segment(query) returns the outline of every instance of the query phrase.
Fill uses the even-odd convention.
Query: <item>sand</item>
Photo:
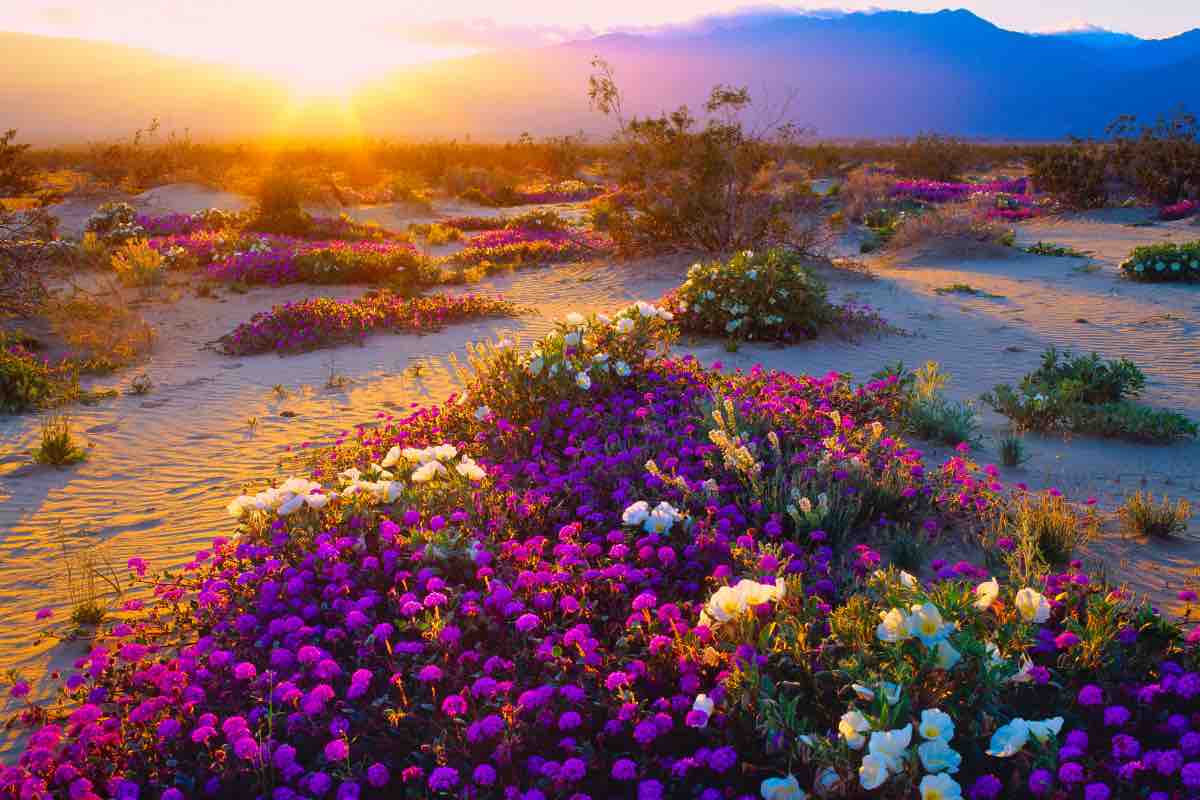
[[[377,335],[364,344],[292,356],[225,357],[210,349],[213,341],[253,314],[275,303],[321,294],[350,298],[363,287],[287,287],[153,304],[143,310],[161,337],[148,363],[92,385],[119,387],[123,395],[96,406],[70,409],[74,425],[92,447],[85,463],[66,470],[30,466],[27,453],[39,435],[41,415],[0,418],[0,628],[0,672],[14,668],[34,681],[82,653],[86,643],[35,643],[34,612],[45,605],[67,613],[61,549],[85,547],[118,567],[137,554],[157,568],[177,564],[233,527],[223,508],[231,496],[287,474],[280,466],[289,445],[326,442],[353,425],[444,398],[457,387],[446,359],[465,356],[467,342],[508,334],[527,346],[569,311],[612,311],[637,299],[656,299],[681,281],[690,259],[678,257],[623,263],[592,263],[533,270],[496,277],[460,291],[500,293],[532,311],[519,319],[466,323],[429,335]],[[1098,271],[1079,271],[1085,260],[1039,257],[1018,252],[981,260],[924,253],[871,259],[876,278],[831,272],[831,296],[868,302],[912,335],[869,337],[857,344],[832,338],[787,348],[747,344],[731,355],[719,341],[682,342],[678,350],[730,368],[760,364],[797,373],[849,372],[861,378],[898,359],[911,367],[935,359],[953,376],[947,393],[966,400],[1035,368],[1043,348],[1052,345],[1133,358],[1148,374],[1146,401],[1200,418],[1200,287],[1131,284],[1118,278],[1116,266],[1136,244],[1200,236],[1200,229],[1185,222],[1129,228],[1130,211],[1030,223],[1018,227],[1020,245],[1041,239],[1092,251]],[[1038,488],[1057,486],[1073,497],[1095,496],[1108,512],[1139,487],[1200,502],[1200,443],[1151,446],[1090,439],[1029,436],[1031,462],[1002,476]],[[1193,579],[1200,544],[1125,541],[1111,527],[1087,552],[1110,576],[1173,608],[1175,592]],[[158,187],[138,200],[158,212],[237,207],[236,198],[190,186]],[[1008,422],[984,408],[979,461],[992,463]],[[351,216],[392,226],[420,220],[391,205],[354,209]],[[965,282],[1002,299],[938,295],[935,288]],[[144,396],[123,393],[138,372],[149,374],[155,389]],[[482,212],[477,208],[438,208],[439,215]],[[350,379],[340,389],[327,386],[331,374]],[[931,460],[946,450],[929,446]]]

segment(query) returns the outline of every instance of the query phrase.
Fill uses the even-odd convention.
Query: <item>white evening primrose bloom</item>
[[[916,577],[909,573],[903,570],[901,570],[899,574],[900,583],[905,587],[911,589],[918,587],[918,581]]]
[[[428,482],[440,475],[444,475],[448,472],[445,467],[440,461],[435,460],[431,460],[426,462],[419,467],[412,473],[411,478],[415,483],[423,483]]]
[[[926,775],[921,781],[919,788],[921,800],[962,800],[961,786],[947,774],[937,774],[935,775]]]
[[[635,527],[643,524],[649,516],[650,510],[647,501],[637,501],[626,508],[622,515],[622,520],[624,524]]]
[[[624,360],[618,360],[614,365],[614,370],[617,375],[621,377],[628,377],[631,373],[631,368]]]
[[[460,462],[456,467],[456,471],[464,477],[473,482],[479,482],[483,480],[486,475],[485,471],[470,457],[464,456]]]
[[[628,317],[621,317],[616,324],[616,329],[618,333],[625,334],[630,332],[634,328],[635,324],[634,320]]]
[[[292,494],[278,506],[278,514],[282,516],[290,515],[304,506],[304,498],[302,495]]]
[[[865,745],[867,740],[865,734],[871,731],[871,724],[862,713],[856,710],[852,710],[843,714],[838,724],[838,731],[849,747],[854,750],[861,750]]]
[[[339,473],[338,472],[338,477],[348,482],[353,482],[359,480],[362,474],[360,470],[354,467],[352,467]]]
[[[663,534],[668,533],[676,521],[681,518],[681,513],[668,503],[664,501],[659,503],[648,515],[643,524],[644,529],[649,533]]]
[[[308,507],[315,510],[322,508],[327,504],[330,499],[328,495],[320,493],[310,493],[303,496],[303,500]]]
[[[999,728],[993,733],[986,754],[999,758],[1006,758],[1014,755],[1023,749],[1029,738],[1029,729],[1028,724],[1024,719],[1014,718],[1011,722]]]
[[[644,301],[637,301],[634,306],[639,314],[644,318],[651,318],[658,315],[658,309],[653,305]]]
[[[237,518],[241,517],[246,510],[254,508],[254,497],[247,495],[240,495],[233,500],[227,505],[226,509],[230,516]]]
[[[774,584],[762,583],[747,579],[740,580],[733,589],[740,594],[746,607],[763,605],[770,602],[781,600],[786,595],[786,586],[781,578],[777,578]]]
[[[575,382],[578,387],[584,390],[589,390],[593,382],[587,372],[581,371],[575,375]]]
[[[715,708],[715,702],[707,695],[702,693],[697,695],[692,706],[692,711],[699,711],[705,713],[705,723],[699,727],[707,726],[707,719],[711,717]]]
[[[1017,592],[1015,599],[1015,604],[1024,621],[1041,624],[1048,620],[1050,613],[1050,607],[1046,598],[1034,589],[1026,587]]]
[[[897,773],[902,770],[902,763],[905,753],[911,742],[913,726],[909,723],[902,728],[885,731],[873,731],[869,739],[868,748],[870,754],[883,758],[889,770]]]
[[[877,637],[880,641],[889,642],[900,642],[909,639],[912,635],[907,617],[898,609],[894,608],[889,611],[880,613],[881,622],[877,627]]]
[[[447,461],[455,458],[458,454],[458,450],[454,445],[448,444],[441,444],[433,448],[433,457],[440,461]]]
[[[922,710],[920,721],[918,725],[918,731],[922,738],[929,740],[938,739],[948,741],[953,737],[955,728],[953,720],[949,715],[939,709],[934,708]]]
[[[886,782],[889,772],[886,760],[882,757],[871,754],[864,756],[859,769],[859,780],[862,787],[868,791],[874,790]]]
[[[937,739],[936,740],[926,741],[917,747],[917,753],[923,767],[928,773],[957,773],[962,761],[961,755],[951,747],[945,740]]]
[[[1030,735],[1034,737],[1038,742],[1043,743],[1056,736],[1061,730],[1064,721],[1062,717],[1055,717],[1039,721],[1025,721]]]
[[[386,469],[398,464],[402,457],[402,449],[397,445],[391,448],[380,463],[380,466]]]
[[[785,777],[769,778],[762,782],[760,789],[763,800],[806,800],[807,795],[800,787],[798,781],[794,775],[789,774]]]
[[[910,609],[912,613],[907,617],[907,628],[927,646],[931,647],[946,637],[954,630],[954,626],[943,619],[938,608],[933,603],[913,604]]]
[[[997,598],[999,593],[999,585],[995,578],[992,578],[987,581],[981,583],[976,587],[975,592],[976,599],[973,606],[980,611],[987,610]]]

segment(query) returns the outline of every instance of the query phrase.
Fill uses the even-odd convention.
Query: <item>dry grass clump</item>
[[[1161,501],[1157,501],[1150,492],[1139,491],[1129,496],[1118,510],[1118,515],[1124,530],[1137,536],[1153,538],[1171,538],[1186,531],[1191,515],[1191,505],[1185,500],[1179,500],[1173,507],[1168,497],[1164,495]]]
[[[72,465],[86,459],[86,449],[80,445],[74,437],[69,417],[61,415],[53,414],[47,418],[42,427],[41,441],[33,453],[34,460],[38,463],[58,467]]]
[[[1009,228],[981,217],[969,205],[957,204],[940,207],[920,214],[905,215],[899,222],[888,246],[894,249],[925,248],[933,246],[954,250],[986,248],[1002,248],[1011,246],[1013,235]]]
[[[54,331],[70,350],[78,354],[76,360],[83,372],[108,372],[135,362],[151,350],[155,339],[154,329],[124,302],[116,288],[99,295],[77,290],[71,294],[50,299],[45,306],[45,314]]]

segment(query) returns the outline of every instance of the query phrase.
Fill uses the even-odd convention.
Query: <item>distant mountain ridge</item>
[[[593,55],[612,63],[631,112],[645,115],[686,103],[698,108],[714,83],[746,85],[757,99],[777,103],[791,92],[793,117],[828,137],[886,137],[936,131],[981,138],[1046,139],[1099,134],[1118,113],[1153,118],[1182,104],[1200,112],[1200,29],[1157,41],[1093,29],[1037,35],[1005,30],[963,9],[928,13],[890,11],[830,14],[755,12],[663,32],[613,34],[553,46],[489,53],[421,65],[381,77],[353,99],[363,131],[380,137],[510,139],[526,131],[538,136],[583,131],[598,135],[611,131],[613,124],[588,110],[585,85]],[[276,132],[287,105],[286,91],[267,80],[221,68],[110,45],[0,33],[0,50],[15,48],[43,66],[23,69],[21,56],[0,61],[0,127],[17,127],[33,138],[100,138],[126,133],[157,115],[167,128],[190,128],[196,135],[230,137]],[[63,50],[70,51],[71,71],[54,70]]]

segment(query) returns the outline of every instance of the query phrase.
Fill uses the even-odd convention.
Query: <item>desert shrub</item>
[[[662,305],[673,313],[680,328],[685,332],[726,337],[735,342],[748,340],[785,342],[814,337],[831,326],[848,335],[863,329],[881,329],[887,326],[870,308],[851,305],[835,305],[828,303],[826,286],[804,263],[802,256],[790,250],[774,248],[764,252],[742,251],[727,259],[692,265],[685,283],[665,297]]]
[[[310,192],[304,181],[294,172],[287,170],[276,170],[264,176],[256,186],[253,198],[254,208],[246,226],[248,230],[279,235],[303,237],[309,235],[312,224],[311,218],[302,207]]]
[[[14,143],[18,132],[14,129],[9,129],[0,135],[0,197],[18,197],[31,194],[37,189],[34,166],[27,158],[31,145]]]
[[[1160,204],[1174,204],[1200,195],[1200,128],[1194,115],[1180,109],[1170,117],[1161,117],[1154,125],[1138,124],[1134,116],[1122,116],[1108,128],[1115,143],[1112,159],[1116,171],[1143,199]]]
[[[1070,144],[1047,146],[1035,151],[1030,159],[1030,172],[1035,187],[1038,191],[1049,193],[1065,204],[1078,209],[1102,208],[1108,199],[1106,186],[1109,158],[1103,145],[1074,139]]]
[[[74,353],[69,362],[82,373],[104,374],[136,362],[152,349],[155,339],[154,329],[116,293],[92,293],[76,290],[52,297],[45,305],[43,310],[54,331]]]
[[[850,172],[840,189],[839,196],[842,200],[844,216],[853,221],[863,221],[868,215],[881,210],[891,208],[894,204],[891,191],[895,181],[894,175],[862,167]]]
[[[1128,497],[1118,510],[1118,516],[1125,530],[1137,536],[1153,538],[1170,538],[1186,532],[1191,515],[1191,507],[1187,501],[1181,499],[1173,506],[1165,495],[1160,502],[1156,500],[1151,493],[1139,491]]]
[[[37,463],[54,466],[68,466],[86,459],[86,451],[75,439],[69,417],[56,414],[52,414],[43,422],[40,441],[33,454],[34,459]]]
[[[748,90],[715,86],[704,108],[709,116],[702,128],[686,105],[657,117],[624,119],[621,110],[621,94],[606,63],[596,59],[588,93],[594,108],[617,117],[621,145],[615,166],[623,191],[628,194],[628,205],[608,208],[607,229],[619,247],[630,251],[676,249],[722,252],[789,244],[802,248],[811,247],[815,227],[802,225],[790,216],[788,203],[760,183],[760,173],[774,160],[773,138],[792,130],[785,125],[757,131],[745,129],[739,118],[752,104]]]
[[[145,287],[159,284],[163,280],[164,268],[164,257],[159,251],[151,247],[145,239],[134,239],[121,244],[111,256],[111,266],[121,283],[127,286]]]
[[[895,216],[890,224],[891,230],[884,240],[890,248],[900,249],[920,246],[940,242],[1007,246],[1012,244],[1012,229],[979,215],[968,205],[948,204],[917,213],[906,213]]]
[[[1040,240],[1033,245],[1028,246],[1024,248],[1025,252],[1036,255],[1052,257],[1088,258],[1088,253],[1077,250],[1071,247],[1042,241]]]
[[[514,216],[509,217],[503,220],[503,227],[510,229],[527,229],[537,231],[567,231],[571,226],[570,222],[555,210],[551,209],[534,209]]]
[[[463,238],[463,232],[458,228],[435,223],[426,228],[424,235],[427,242],[430,246],[440,246],[459,241]]]
[[[1176,412],[1151,408],[1134,402],[1129,398],[1137,396],[1145,385],[1145,376],[1137,366],[1126,359],[1104,361],[1096,354],[1077,356],[1050,348],[1043,356],[1043,361],[1037,370],[1024,376],[1018,387],[998,385],[982,399],[998,412],[1012,420],[1018,429],[1044,432],[1061,430],[1145,442],[1168,442],[1181,438],[1196,437],[1198,430],[1196,424]]]
[[[1200,240],[1187,243],[1173,243],[1167,242],[1136,247],[1120,267],[1123,275],[1131,280],[1147,282],[1166,282],[1170,281],[1189,282],[1200,282]]]
[[[55,239],[56,219],[42,207],[24,211],[10,211],[0,202],[0,316],[28,317],[36,313],[48,297],[47,283],[52,268],[73,255],[74,249],[68,243]]]
[[[936,181],[957,181],[971,165],[971,146],[957,138],[935,134],[922,134],[900,148],[895,158],[895,167],[898,175]]]
[[[13,414],[56,405],[74,396],[78,390],[78,379],[75,371],[64,367],[54,367],[18,338],[0,331],[0,412]]]

